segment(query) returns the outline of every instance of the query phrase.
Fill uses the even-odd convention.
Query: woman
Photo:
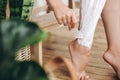
[[[81,17],[80,26],[80,30],[76,29],[75,30],[75,25],[77,21],[77,20],[73,11],[64,5],[61,0],[47,0],[48,4],[51,6],[54,11],[54,12],[59,24],[69,25],[68,26],[70,30],[72,30],[76,37],[76,39],[70,43],[69,47],[69,51],[78,76],[80,80],[89,80],[89,78],[86,74],[85,70],[86,66],[88,63],[88,56],[89,56],[92,43],[95,30],[97,22],[102,12],[102,17],[106,33],[108,45],[108,47],[103,56],[104,60],[112,66],[116,72],[117,75],[120,80],[120,62],[117,61],[120,61],[120,35],[119,37],[120,31],[120,0],[81,0]]]

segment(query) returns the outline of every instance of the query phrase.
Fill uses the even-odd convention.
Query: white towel
[[[76,38],[78,38],[78,43],[89,48],[91,48],[93,40],[95,29],[99,18],[104,7],[106,0],[81,0],[81,15],[80,26],[80,30],[76,29],[73,29],[72,31]]]

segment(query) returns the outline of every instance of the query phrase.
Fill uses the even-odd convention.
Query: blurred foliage
[[[28,61],[20,62],[14,60],[15,58],[15,54],[17,50],[25,46],[30,44],[32,45],[39,42],[40,41],[44,39],[47,35],[48,34],[44,32],[40,29],[38,27],[35,23],[30,22],[22,20],[2,20],[0,23],[0,80],[49,80],[45,71],[42,67],[40,67],[38,63],[32,61]]]
[[[9,0],[10,10],[10,19],[19,19],[28,20],[29,17],[33,7],[34,1],[35,0]]]
[[[6,14],[5,11],[6,13],[6,8],[7,0],[0,0],[0,22],[1,20],[6,18]]]

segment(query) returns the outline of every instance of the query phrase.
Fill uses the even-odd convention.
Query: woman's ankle
[[[82,54],[89,56],[90,52],[90,48],[84,46],[80,44],[79,44],[77,40],[73,40],[70,44],[69,46],[73,46],[75,51],[77,51],[81,53]]]
[[[116,58],[120,58],[120,54],[119,50],[109,49],[107,49],[103,55],[103,59],[107,62],[113,65],[117,62],[115,61],[114,61]]]

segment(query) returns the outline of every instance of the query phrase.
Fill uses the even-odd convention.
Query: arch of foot
[[[80,27],[79,25],[80,29],[81,30],[76,29],[76,28],[72,30],[72,31],[75,36],[75,38],[79,39],[78,40],[78,43],[89,48],[91,48],[93,40],[95,29],[99,18],[104,7],[106,0],[81,0],[81,14]]]

